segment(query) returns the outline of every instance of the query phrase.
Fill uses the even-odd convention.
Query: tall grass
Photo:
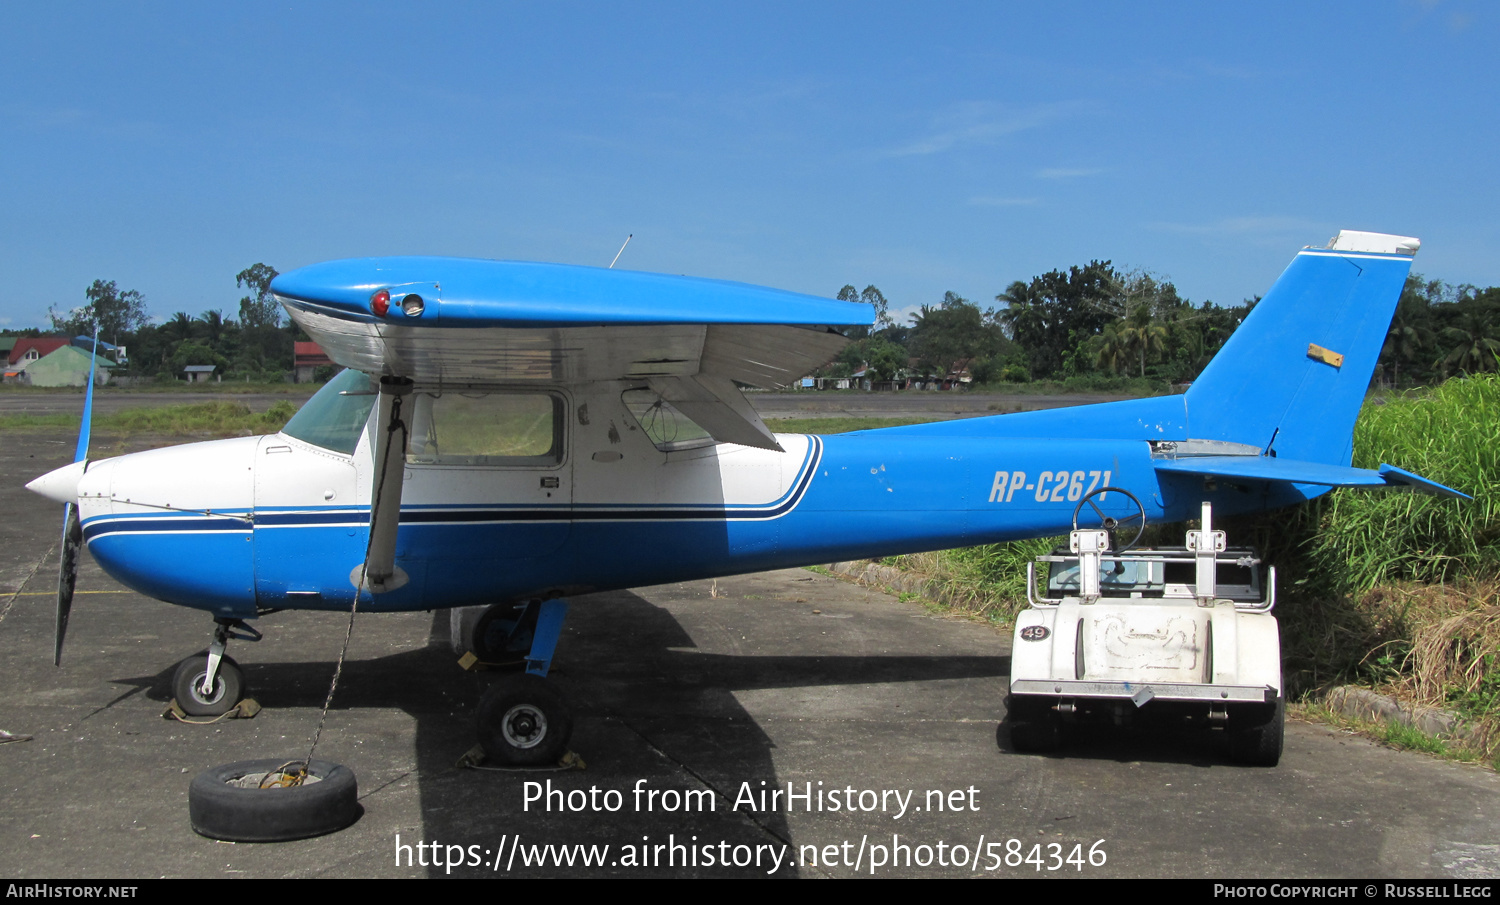
[[[1373,469],[1387,462],[1474,496],[1472,501],[1403,493],[1335,492],[1308,511],[1300,526],[1309,570],[1325,593],[1355,594],[1394,580],[1432,582],[1500,577],[1500,375],[1489,374],[1448,381],[1435,389],[1367,401],[1354,433],[1354,466]]]
[[[944,592],[940,595],[958,610],[1007,626],[1027,603],[1026,582],[1026,566],[1067,539],[1052,537],[892,557],[887,563],[926,575],[929,585],[936,584]]]

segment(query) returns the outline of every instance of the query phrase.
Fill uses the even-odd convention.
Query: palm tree
[[[1166,350],[1167,329],[1153,319],[1149,304],[1141,303],[1129,316],[1119,323],[1118,331],[1121,341],[1126,348],[1138,355],[1141,377],[1143,377],[1148,355],[1154,360]]]
[[[193,331],[193,319],[185,312],[176,312],[173,317],[161,325],[160,329],[163,335],[173,342],[180,342],[190,338]]]
[[[1495,325],[1472,311],[1462,315],[1458,325],[1444,330],[1444,339],[1454,344],[1448,353],[1438,362],[1445,376],[1449,373],[1450,367],[1463,372],[1472,373],[1495,369],[1500,363],[1500,339],[1495,339]]]
[[[1426,311],[1426,302],[1403,295],[1389,329],[1380,356],[1389,358],[1393,366],[1393,386],[1399,386],[1399,366],[1402,359],[1412,359],[1419,351],[1432,343],[1433,335],[1422,319]]]
[[[234,323],[225,319],[222,310],[210,310],[202,313],[195,321],[202,336],[207,340],[210,347],[216,350],[220,348],[226,331]]]
[[[1131,350],[1129,343],[1119,329],[1120,320],[1105,326],[1102,332],[1090,341],[1094,354],[1096,367],[1109,369],[1111,373],[1118,373],[1121,367],[1128,358]]]

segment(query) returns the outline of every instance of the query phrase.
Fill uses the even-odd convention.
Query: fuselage
[[[1104,486],[1127,487],[1141,500],[1148,520],[1184,518],[1203,496],[1199,488],[1179,494],[1153,468],[1150,441],[1026,438],[1027,415],[993,416],[938,435],[893,429],[827,436],[780,434],[783,452],[666,436],[654,411],[627,406],[631,382],[516,389],[532,437],[491,456],[464,449],[435,415],[445,396],[467,407],[508,393],[504,388],[450,390],[413,405],[396,559],[409,581],[391,592],[362,596],[361,609],[393,611],[465,606],[533,596],[543,597],[1065,533],[1082,496]],[[372,457],[369,396],[351,392],[364,378],[352,375],[324,389],[281,434],[183,445],[93,462],[77,485],[87,549],[110,575],[138,592],[170,602],[243,618],[271,608],[348,609],[368,543]],[[1136,511],[1121,493],[1101,501],[1117,517]],[[1073,409],[1084,425],[1108,406]]]

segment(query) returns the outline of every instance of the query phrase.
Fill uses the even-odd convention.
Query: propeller
[[[59,666],[73,599],[78,567],[79,555],[83,541],[80,518],[75,493],[74,500],[66,503],[63,528],[60,546],[61,550],[55,625],[54,665]],[[90,441],[95,372],[98,350],[98,331],[96,325],[81,426],[73,464],[84,463],[73,471],[79,479],[86,469]]]

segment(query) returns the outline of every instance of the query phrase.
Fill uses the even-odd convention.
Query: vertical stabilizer
[[[1418,239],[1374,233],[1343,231],[1326,247],[1302,250],[1185,395],[1190,434],[1193,439],[1230,441],[1260,447],[1269,455],[1344,466],[1351,461],[1353,429],[1414,256],[1420,244]]]

